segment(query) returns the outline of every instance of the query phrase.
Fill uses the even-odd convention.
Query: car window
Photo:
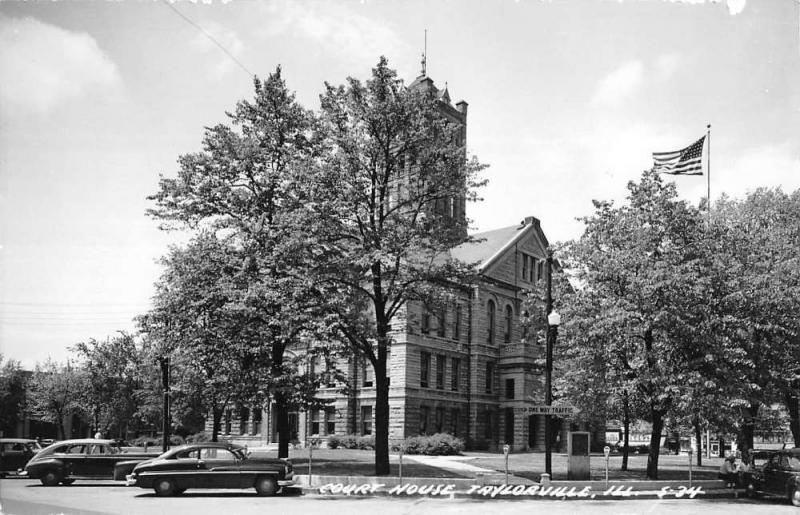
[[[780,468],[786,470],[784,469],[789,469],[789,457],[783,454],[780,458]]]
[[[9,451],[13,449],[13,444],[11,443],[4,443],[3,442],[2,447],[3,452]]]
[[[17,451],[25,451],[26,449],[26,447],[24,443],[14,443],[12,449],[12,450]]]
[[[793,456],[792,456],[788,458],[788,468],[795,471],[799,471],[800,469],[800,458]]]
[[[106,454],[106,447],[103,445],[97,444],[96,444],[89,446],[88,454],[96,455],[101,454]]]
[[[187,450],[180,453],[175,457],[178,459],[193,459],[195,460],[199,458],[199,449],[189,449],[191,450]]]
[[[81,454],[85,452],[85,446],[81,444],[76,445],[66,446],[62,452],[64,453],[71,454]]]
[[[200,454],[201,459],[233,460],[236,459],[235,455],[226,449],[214,448],[202,448]]]

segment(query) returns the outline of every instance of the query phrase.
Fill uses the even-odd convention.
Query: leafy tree
[[[287,89],[279,68],[264,81],[256,80],[254,101],[240,101],[229,117],[233,126],[221,124],[206,130],[202,151],[181,156],[178,178],[161,178],[159,192],[150,198],[158,205],[148,213],[165,222],[166,227],[208,228],[226,233],[243,257],[237,279],[244,282],[239,291],[228,299],[241,311],[236,316],[247,318],[247,339],[254,342],[256,337],[269,352],[269,382],[266,391],[276,402],[276,419],[279,436],[279,456],[287,457],[289,440],[289,410],[294,408],[298,393],[294,389],[296,368],[288,351],[292,347],[303,346],[302,338],[311,338],[319,330],[324,332],[326,323],[319,310],[326,297],[318,294],[306,271],[313,263],[308,230],[297,216],[298,208],[306,201],[301,196],[311,160],[319,154],[319,141],[314,138],[315,119],[312,113],[302,108]],[[233,304],[226,308],[228,315],[233,315]]]
[[[0,432],[6,436],[13,436],[17,430],[17,425],[22,419],[26,403],[26,389],[28,381],[27,374],[21,367],[19,362],[14,360],[8,360],[3,363],[3,355],[0,355]]]
[[[698,210],[677,199],[674,184],[665,184],[658,175],[651,171],[644,173],[639,183],[629,182],[627,204],[616,209],[611,203],[595,201],[595,214],[584,219],[585,231],[581,238],[570,245],[561,259],[566,269],[573,270],[584,294],[604,301],[599,307],[590,302],[572,303],[570,315],[584,325],[597,324],[604,326],[610,338],[602,336],[602,331],[588,342],[606,345],[600,355],[614,355],[615,385],[645,408],[646,419],[653,424],[646,476],[657,479],[660,441],[666,418],[684,393],[680,388],[695,371],[685,365],[702,354],[706,342],[696,338],[693,329],[702,323],[703,314],[692,308],[703,302],[702,288],[696,287],[702,277],[701,250],[704,222]]]
[[[48,359],[44,364],[37,364],[30,383],[29,399],[31,412],[45,421],[56,424],[58,432],[58,438],[62,439],[66,437],[64,422],[66,417],[76,414],[87,415],[81,401],[83,392],[87,389],[88,381],[84,372],[68,363],[62,364]]]
[[[714,269],[717,277],[715,299],[721,322],[718,330],[732,349],[725,360],[727,381],[737,387],[732,400],[741,411],[740,446],[744,449],[752,448],[754,429],[763,407],[777,401],[785,402],[790,415],[790,424],[796,444],[800,444],[800,424],[798,414],[797,396],[800,373],[800,344],[797,311],[800,304],[800,227],[800,191],[788,196],[780,190],[758,189],[740,201],[722,197],[713,210],[709,241],[713,242]]]
[[[206,411],[213,416],[212,441],[217,441],[223,413],[229,406],[256,401],[269,364],[268,353],[262,344],[261,325],[253,322],[254,314],[241,309],[237,305],[239,291],[244,285],[241,280],[242,256],[224,240],[219,240],[212,234],[203,232],[183,249],[174,248],[165,260],[166,270],[157,286],[154,308],[140,319],[142,330],[160,346],[152,350],[152,355],[171,356],[178,370],[191,372],[179,375],[185,380],[178,383],[177,390],[187,395],[199,389]]]
[[[393,321],[410,300],[429,301],[448,280],[462,281],[470,273],[470,268],[448,260],[450,249],[466,240],[466,220],[442,208],[459,199],[475,199],[476,174],[482,168],[475,160],[468,162],[460,136],[461,127],[445,118],[433,92],[406,88],[389,67],[382,57],[366,84],[350,77],[345,86],[328,86],[321,98],[321,129],[326,147],[318,172],[306,185],[310,200],[306,207],[316,233],[318,263],[314,270],[320,286],[347,300],[338,305],[339,328],[353,350],[367,359],[374,369],[376,389],[375,416],[375,455],[376,475],[389,473],[389,415],[387,359],[392,344],[391,329]]]
[[[139,368],[141,364],[139,350],[132,335],[122,332],[103,341],[93,339],[76,344],[72,349],[77,356],[88,381],[88,387],[82,394],[84,408],[90,415],[93,421],[95,431],[103,431],[107,436],[116,435],[120,438],[125,438],[138,407],[134,393],[139,387]]]

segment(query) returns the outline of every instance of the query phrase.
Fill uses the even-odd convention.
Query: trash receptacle
[[[568,480],[590,480],[590,433],[586,432],[570,432],[568,439]]]

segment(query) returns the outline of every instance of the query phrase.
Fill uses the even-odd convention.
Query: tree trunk
[[[278,450],[278,458],[288,458],[288,453],[290,438],[289,416],[289,412],[286,400],[283,394],[279,393],[275,395],[275,416],[277,428],[279,445]]]
[[[387,375],[387,338],[385,328],[381,328],[378,335],[378,358],[375,364],[376,395],[375,416],[375,475],[380,476],[390,475],[389,452],[389,381]]]
[[[790,422],[790,427],[792,434],[795,448],[800,448],[800,406],[798,406],[798,397],[795,389],[791,388],[785,391],[784,396],[784,401],[789,414]]]
[[[211,442],[218,442],[218,436],[220,431],[222,415],[222,410],[217,408],[212,408],[212,415],[213,418],[212,423],[212,435]]]
[[[628,471],[629,443],[630,415],[629,410],[629,399],[627,389],[623,393],[623,429],[624,427],[623,453],[621,471]]]
[[[696,451],[697,457],[697,466],[700,467],[702,466],[702,433],[699,420],[695,417],[693,426],[694,424],[695,439],[697,443],[697,447]]]
[[[725,442],[723,437],[721,435],[719,438],[719,457],[723,458],[725,457],[724,450],[724,446]]]
[[[746,411],[745,418],[741,433],[741,447],[740,451],[743,453],[753,448],[754,440],[754,436],[755,420],[758,414],[760,403],[758,402],[752,402]]]
[[[649,479],[654,480],[658,480],[658,464],[660,448],[660,444],[663,428],[663,414],[660,410],[651,409],[652,423],[652,428],[648,458],[646,476]]]

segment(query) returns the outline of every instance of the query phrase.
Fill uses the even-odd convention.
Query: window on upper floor
[[[423,307],[423,310],[421,320],[421,331],[423,334],[427,334],[430,332],[431,316],[430,312],[427,308]]]
[[[362,386],[365,387],[370,387],[374,386],[374,369],[370,361],[365,358],[362,362],[362,379],[363,377]]]
[[[442,308],[438,313],[437,318],[437,336],[441,337],[445,337],[446,333],[446,309]]]
[[[431,357],[430,353],[422,351],[420,354],[420,387],[429,387],[429,381],[430,365]]]
[[[505,309],[505,320],[504,343],[510,343],[512,338],[513,330],[513,319],[514,315],[512,305],[507,305]]]
[[[505,379],[505,395],[506,399],[515,399],[515,379]]]
[[[462,310],[461,305],[457,304],[455,308],[454,322],[453,331],[453,339],[459,341],[460,339],[460,331]]]
[[[485,374],[485,393],[493,393],[494,373],[494,362],[490,361],[486,363]]]
[[[460,373],[460,358],[453,357],[451,363],[451,390],[456,391],[459,389]]]
[[[544,262],[540,260],[537,264],[536,273],[536,280],[538,281],[544,279]]]
[[[446,359],[444,355],[436,355],[436,389],[444,389],[445,367],[445,361]]]
[[[496,311],[495,304],[493,300],[489,300],[487,303],[487,343],[491,344],[495,342],[495,317]]]

